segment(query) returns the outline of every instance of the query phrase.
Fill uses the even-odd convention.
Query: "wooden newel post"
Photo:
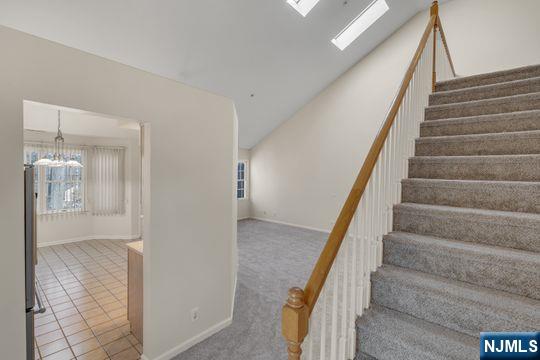
[[[433,64],[432,81],[432,92],[435,92],[436,86],[437,77],[436,72],[436,56],[437,34],[438,15],[439,11],[439,5],[437,0],[435,0],[432,4],[430,10],[430,15],[432,16],[436,16],[437,19],[434,25],[433,34]]]
[[[288,292],[288,299],[282,310],[282,333],[287,342],[288,358],[290,360],[300,360],[301,355],[302,353],[301,346],[304,339],[308,334],[309,312],[305,302],[304,290],[295,287],[290,289]]]
[[[437,0],[434,0],[432,4],[430,9],[430,13],[433,17],[433,15],[438,16],[439,5]]]

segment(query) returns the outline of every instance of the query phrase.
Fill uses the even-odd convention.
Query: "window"
[[[85,211],[85,204],[86,200],[85,193],[86,179],[85,168],[65,167],[45,167],[41,166],[36,168],[35,175],[35,188],[38,195],[37,210],[38,214],[48,214]],[[55,148],[51,145],[25,145],[25,163],[32,164],[39,159],[45,157],[52,159]],[[86,149],[65,146],[64,160],[76,160],[85,166],[86,158]]]
[[[88,147],[68,145],[64,145],[64,160],[76,160],[82,164],[84,168],[68,167],[57,167],[37,166],[35,173],[35,189],[38,195],[37,202],[37,214],[71,213],[89,211],[96,215],[120,215],[125,213],[125,147]],[[52,159],[54,152],[54,144],[25,144],[24,160],[26,164],[32,164],[39,159],[46,157]]]
[[[389,10],[389,8],[385,0],[375,0],[365,9],[332,40],[332,43],[337,46],[340,50],[344,50],[348,46],[365,31]]]
[[[288,4],[290,5],[298,12],[304,17],[315,7],[319,1],[320,0],[287,0]]]
[[[238,162],[237,173],[237,199],[245,199],[248,197],[247,194],[247,183],[248,169],[248,165],[247,161],[240,161]]]

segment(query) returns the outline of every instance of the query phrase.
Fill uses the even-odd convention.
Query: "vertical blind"
[[[73,159],[83,164],[84,168],[62,167],[52,167],[40,166],[36,167],[36,190],[38,194],[37,205],[37,214],[44,215],[85,212],[89,210],[96,215],[118,215],[125,214],[125,149],[121,147],[90,147],[79,145],[66,145],[62,154],[65,161]],[[52,158],[54,154],[54,144],[42,143],[26,143],[24,149],[24,164],[32,164],[43,157]]]
[[[95,215],[117,215],[125,213],[125,152],[124,148],[99,147],[95,147],[92,154],[91,168],[93,182],[92,211]]]

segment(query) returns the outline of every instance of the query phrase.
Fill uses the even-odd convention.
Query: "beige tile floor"
[[[138,360],[142,351],[142,345],[131,335],[127,318],[127,251],[124,240],[91,240],[82,242],[45,247],[38,250],[38,264],[36,268],[37,286],[47,309],[45,313],[35,316],[36,359],[49,360],[68,360],[72,359],[85,360]]]

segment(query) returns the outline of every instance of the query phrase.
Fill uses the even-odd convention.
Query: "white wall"
[[[536,0],[453,0],[441,5],[440,14],[458,75],[463,76],[502,70],[540,63],[540,47],[539,43],[540,31],[540,1]]]
[[[23,223],[23,183],[21,154],[23,150],[23,99],[52,104],[150,123],[150,182],[145,181],[148,191],[150,213],[145,212],[144,297],[144,352],[147,359],[165,359],[230,322],[234,282],[234,254],[236,223],[236,204],[233,185],[237,149],[234,104],[228,99],[101,58],[0,26],[0,43],[5,50],[0,58],[0,117],[2,124],[0,135],[0,153],[4,154],[0,182],[0,222],[2,250],[0,254],[0,346],[3,358],[17,360],[25,358],[24,274]],[[190,309],[200,308],[200,319],[194,323],[190,321]]]
[[[366,154],[385,116],[428,21],[428,11],[416,16],[267,137],[251,150],[251,194],[252,216],[324,230],[330,230],[359,170]],[[456,0],[442,4],[440,14],[458,74],[467,75],[515,67],[540,62],[540,47],[537,42],[540,35],[540,0],[507,1],[503,0]]]
[[[251,185],[250,176],[250,172],[251,174],[250,167],[251,167],[250,160],[250,150],[248,149],[238,148],[238,160],[240,161],[242,160],[247,161],[248,165],[247,173],[246,177],[248,186],[247,191],[247,198],[238,200],[238,204],[237,213],[238,220],[250,218],[251,216],[251,204],[250,183]]]
[[[70,135],[64,133],[65,143],[92,146],[120,146],[125,147],[125,200],[126,212],[122,214],[109,216],[101,216],[93,215],[91,211],[91,192],[87,200],[88,212],[67,214],[39,215],[37,223],[37,238],[38,246],[42,246],[92,239],[135,239],[139,237],[139,198],[140,160],[139,141],[138,137],[112,138]],[[24,141],[51,141],[57,134],[24,130]]]

